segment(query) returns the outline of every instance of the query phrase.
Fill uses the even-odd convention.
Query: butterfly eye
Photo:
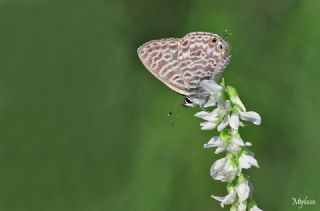
[[[186,104],[191,104],[192,102],[190,98],[186,97],[184,101]]]
[[[185,97],[184,102],[184,106],[191,107],[195,106],[194,105],[192,101],[189,97]]]
[[[213,37],[210,41],[210,45],[212,46],[215,46],[216,45],[218,40],[217,39],[215,36],[214,39]]]

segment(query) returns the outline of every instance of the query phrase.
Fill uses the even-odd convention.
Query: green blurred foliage
[[[197,110],[180,108],[175,119],[168,118],[166,114],[182,101],[181,97],[156,80],[141,64],[136,54],[137,47],[148,40],[166,37],[181,37],[190,31],[206,31],[220,33],[229,28],[233,35],[227,38],[232,46],[232,60],[224,75],[226,83],[236,87],[248,109],[258,111],[263,116],[263,124],[258,127],[251,125],[242,130],[242,136],[254,144],[252,148],[262,168],[247,171],[255,186],[254,195],[260,207],[265,210],[284,211],[298,209],[292,206],[292,197],[315,199],[317,204],[313,206],[304,206],[303,210],[319,210],[320,195],[319,116],[320,99],[318,92],[320,75],[319,20],[320,2],[315,0],[256,1],[252,0],[236,1],[201,0],[197,1],[141,0],[108,1],[0,0],[0,211],[56,211],[71,210],[110,211],[221,210],[218,203],[209,197],[211,194],[224,195],[226,185],[212,180],[209,174],[211,163],[220,157],[202,147],[214,133],[199,130],[199,120],[192,116]]]

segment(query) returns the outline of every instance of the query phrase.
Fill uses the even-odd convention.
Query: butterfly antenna
[[[233,34],[231,32],[230,33],[228,29],[225,29],[223,33],[222,34],[222,38],[224,38]]]

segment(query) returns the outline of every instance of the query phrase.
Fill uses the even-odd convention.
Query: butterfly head
[[[192,96],[186,96],[184,100],[184,101],[183,105],[187,107],[193,107],[198,106],[202,107],[207,101],[207,98],[206,97]]]
[[[184,104],[183,105],[187,107],[194,107],[194,102],[193,104],[192,98],[188,97],[185,97],[184,102]]]

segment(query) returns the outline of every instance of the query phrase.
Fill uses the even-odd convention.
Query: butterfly
[[[230,46],[223,38],[217,34],[206,32],[191,32],[181,38],[167,38],[149,41],[140,46],[137,51],[139,57],[144,66],[158,79],[174,91],[185,96],[185,105],[187,106],[202,105],[206,100],[207,96],[201,89],[200,83],[204,80],[217,80],[229,62],[231,56],[229,54]]]

